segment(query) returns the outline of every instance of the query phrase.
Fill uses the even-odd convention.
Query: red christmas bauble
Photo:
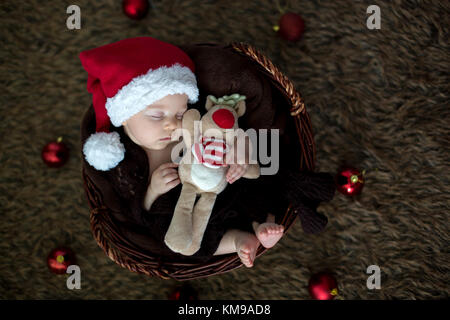
[[[60,136],[55,143],[55,141],[51,142],[44,146],[41,155],[43,160],[49,167],[56,168],[63,166],[67,161],[69,157],[69,150],[66,145],[62,142],[62,138]]]
[[[337,283],[334,277],[329,273],[325,272],[321,272],[314,275],[310,278],[308,287],[310,295],[313,299],[320,300],[332,300],[337,296],[338,292]]]
[[[58,274],[65,274],[68,266],[75,264],[76,260],[75,255],[71,249],[66,247],[60,247],[56,248],[50,252],[47,258],[47,264],[51,272]]]
[[[339,171],[335,178],[336,187],[338,191],[345,195],[350,196],[358,195],[361,191],[364,185],[364,179],[363,174],[358,169],[350,167],[342,167]]]
[[[122,6],[123,10],[123,11],[129,18],[137,20],[144,18],[148,11],[149,7],[149,5],[148,0],[123,0]]]
[[[283,39],[294,42],[300,40],[304,32],[305,26],[304,21],[301,16],[295,13],[290,12],[282,15],[279,21],[277,26],[274,27],[274,30],[278,32],[278,33]]]
[[[183,286],[176,288],[174,292],[172,292],[169,296],[169,300],[179,300],[183,301],[194,300],[198,300],[197,296],[197,292],[189,285],[183,285]]]

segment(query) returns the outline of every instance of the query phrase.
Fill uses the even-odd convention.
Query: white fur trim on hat
[[[170,67],[164,66],[154,70],[150,69],[147,73],[135,78],[119,90],[115,96],[107,99],[105,107],[112,124],[117,127],[121,127],[122,123],[151,104],[171,94],[187,94],[190,103],[194,103],[198,101],[199,92],[195,75],[188,67],[184,67],[177,63]]]
[[[83,147],[83,151],[86,161],[96,169],[98,170],[105,171],[115,167],[123,160],[125,152],[125,147],[120,141],[120,135],[116,132],[107,133],[105,132],[99,132],[91,135],[86,141]]]

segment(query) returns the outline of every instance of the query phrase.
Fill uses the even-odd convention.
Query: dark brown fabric
[[[304,233],[314,234],[323,231],[328,222],[328,218],[321,213],[317,212],[317,208],[321,201],[331,201],[335,195],[336,187],[333,176],[331,174],[323,172],[302,172],[281,168],[275,179],[277,180],[275,184],[281,188],[280,192],[287,201],[292,204],[294,210],[297,210]]]

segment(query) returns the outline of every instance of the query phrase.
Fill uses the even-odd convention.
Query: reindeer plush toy
[[[213,96],[207,96],[206,107],[207,113],[201,118],[199,111],[195,109],[188,110],[184,115],[182,120],[183,138],[186,147],[186,151],[179,164],[178,172],[182,186],[181,194],[176,205],[171,223],[165,236],[165,243],[172,251],[187,255],[192,255],[198,251],[216,199],[217,195],[224,190],[228,183],[226,179],[227,165],[224,158],[231,156],[234,160],[235,147],[241,144],[236,142],[246,135],[238,135],[238,120],[245,112],[245,96],[235,94],[217,99]],[[257,164],[250,164],[246,173],[243,177],[253,179],[259,178],[261,168]],[[195,204],[195,201],[199,194],[199,199]]]

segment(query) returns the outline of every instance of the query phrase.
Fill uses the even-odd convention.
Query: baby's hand
[[[239,179],[247,172],[248,168],[248,164],[230,164],[230,166],[227,172],[226,176],[227,182],[231,184],[232,183]]]
[[[167,192],[176,186],[180,183],[180,181],[176,167],[178,167],[178,163],[172,163],[168,162],[161,165],[154,171],[152,175],[150,184],[148,188],[149,188],[150,193],[157,197]]]
[[[226,175],[227,182],[231,184],[242,177],[247,172],[249,165],[249,160],[251,152],[251,147],[248,136],[244,135],[239,137],[241,139],[245,139],[244,149],[237,150],[237,140],[235,140],[232,152],[227,154],[225,158],[225,164],[229,164],[229,168]]]

